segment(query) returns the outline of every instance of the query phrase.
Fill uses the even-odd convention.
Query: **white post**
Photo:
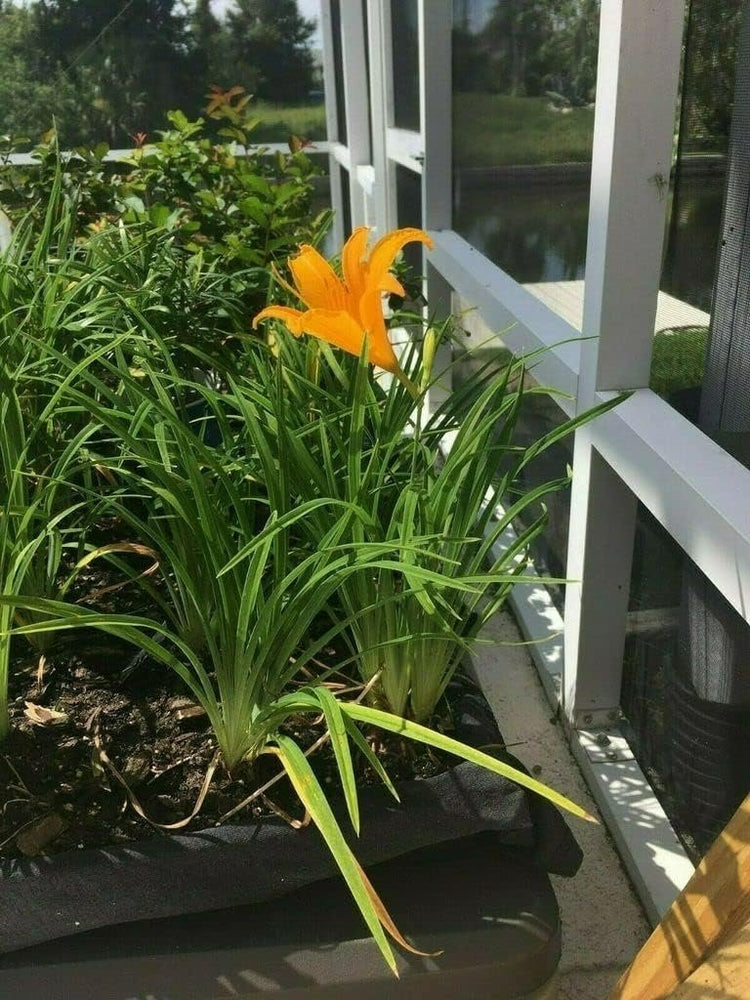
[[[390,71],[391,62],[387,55],[390,40],[386,30],[386,14],[387,0],[367,0],[369,37],[368,44],[370,75],[370,104],[372,155],[372,163],[375,175],[373,192],[376,228],[381,235],[396,226],[396,211],[393,178],[386,152],[386,141],[388,98],[387,76]]]
[[[423,143],[422,210],[425,228],[440,230],[450,229],[452,220],[452,85],[451,62],[452,0],[419,0],[418,19],[420,66],[420,129]]]
[[[581,359],[577,402],[579,413],[591,405],[597,391],[648,386],[659,282],[682,42],[685,0],[602,0],[582,336]],[[564,708],[574,727],[610,724],[618,715],[636,508],[635,496],[592,447],[590,432],[586,427],[576,434],[567,573],[565,617]]]

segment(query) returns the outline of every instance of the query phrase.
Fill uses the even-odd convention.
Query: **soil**
[[[174,824],[192,815],[217,749],[206,718],[167,669],[144,658],[133,660],[135,649],[100,635],[77,634],[74,645],[50,653],[40,668],[39,657],[23,646],[11,672],[11,733],[0,749],[0,859],[51,854],[66,850],[98,847],[169,834],[158,825]],[[203,829],[224,822],[247,824],[274,813],[291,821],[304,819],[301,807],[285,778],[230,818],[225,816],[279,770],[278,761],[264,755],[251,765],[240,765],[230,775],[219,761],[199,811],[179,832]],[[445,770],[452,761],[425,748],[379,732],[366,735],[393,780],[427,777]],[[309,758],[322,783],[336,795],[340,785],[327,741]],[[286,729],[306,750],[324,733],[318,722],[306,716],[290,719]],[[360,783],[379,782],[359,754],[354,755]],[[329,663],[335,662],[336,649],[326,650]]]

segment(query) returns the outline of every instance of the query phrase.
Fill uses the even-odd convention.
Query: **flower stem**
[[[415,400],[418,400],[420,396],[420,390],[406,375],[399,366],[393,373],[409,392]]]

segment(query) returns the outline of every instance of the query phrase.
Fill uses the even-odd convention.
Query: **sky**
[[[319,0],[297,0],[297,4],[300,12],[305,18],[315,20],[318,26],[316,33],[312,38],[312,44],[314,48],[322,48],[322,36],[320,30],[320,5]],[[214,11],[217,15],[221,15],[231,4],[233,0],[212,0],[212,6]]]

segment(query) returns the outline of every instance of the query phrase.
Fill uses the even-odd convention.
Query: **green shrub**
[[[303,151],[265,155],[237,150],[251,143],[255,121],[247,99],[232,91],[214,96],[208,116],[190,122],[180,110],[168,114],[170,126],[152,143],[144,136],[136,137],[138,146],[126,160],[115,163],[106,162],[108,147],[104,142],[92,148],[78,147],[70,156],[59,151],[54,131],[49,132],[34,152],[39,165],[4,169],[0,175],[0,205],[16,225],[23,219],[37,231],[41,231],[48,216],[47,207],[55,183],[74,216],[73,231],[80,242],[117,223],[138,224],[144,229],[171,235],[176,255],[198,257],[203,264],[216,264],[222,272],[237,276],[236,286],[248,315],[265,303],[269,282],[269,266],[286,258],[300,243],[318,243],[326,231],[330,212],[314,212],[314,180],[320,171]]]

